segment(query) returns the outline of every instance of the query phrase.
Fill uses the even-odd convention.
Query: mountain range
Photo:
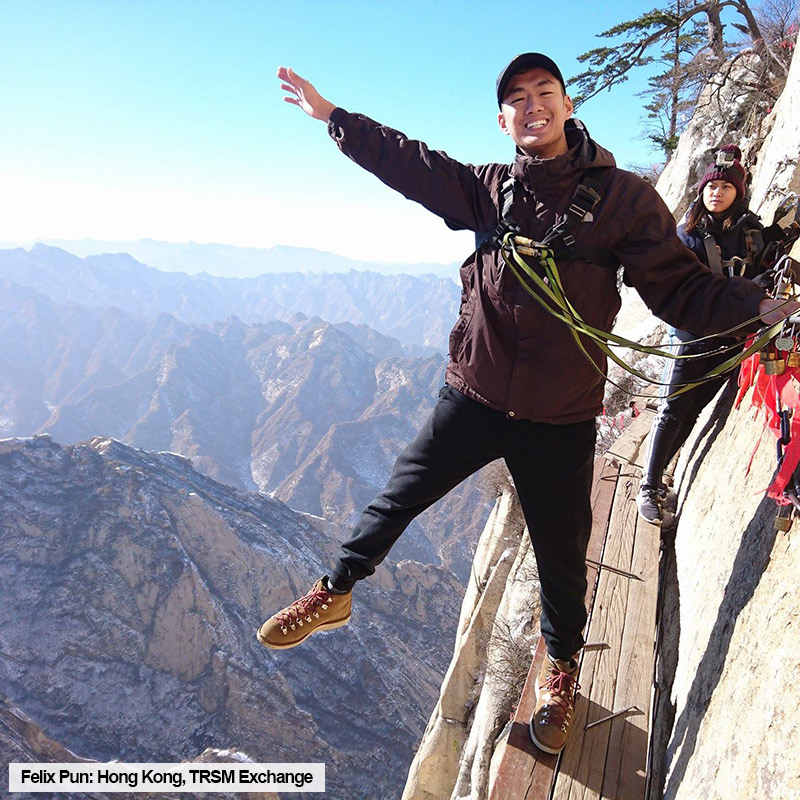
[[[368,271],[382,274],[429,275],[457,278],[458,264],[365,262],[310,248],[303,248],[280,245],[267,248],[239,247],[215,243],[174,243],[148,239],[132,241],[116,241],[89,239],[75,240],[51,239],[39,243],[59,248],[78,256],[127,253],[139,261],[163,271],[195,274],[203,272],[220,277],[255,277],[266,273],[285,272],[324,273],[356,271]]]
[[[191,458],[197,470],[233,486],[275,495],[293,507],[349,526],[388,478],[395,457],[429,412],[443,379],[445,363],[441,355],[411,356],[400,342],[368,328],[348,323],[333,324],[297,315],[291,320],[247,325],[236,317],[208,324],[187,323],[165,312],[143,319],[114,307],[105,310],[72,302],[58,303],[32,288],[0,283],[0,436],[26,436],[45,432],[64,445],[103,434],[147,450],[170,450]],[[473,478],[416,521],[398,545],[398,556],[448,566],[466,579],[475,542],[492,503],[480,487],[480,477]]]
[[[238,749],[257,762],[326,762],[328,796],[398,798],[415,744],[419,740],[449,657],[463,589],[450,572],[412,561],[386,562],[358,592],[352,624],[334,633],[315,636],[301,648],[272,652],[258,645],[253,632],[266,616],[306,590],[327,568],[341,534],[333,524],[295,512],[276,499],[232,489],[196,472],[183,456],[144,452],[103,437],[63,448],[43,435],[32,439],[0,441],[0,681],[9,703],[26,714],[47,737],[84,758],[158,762],[191,759],[209,747]],[[3,734],[0,743],[17,751],[24,745],[19,735]]]
[[[166,312],[185,322],[208,323],[234,316],[247,323],[289,320],[297,313],[320,317],[331,323],[363,324],[417,348],[416,353],[445,352],[449,332],[457,313],[461,292],[452,280],[430,276],[384,275],[366,272],[311,274],[295,272],[240,279],[163,272],[140,263],[127,254],[77,257],[56,248],[38,245],[27,251],[22,249],[0,250],[0,280],[31,288],[61,303],[69,301],[102,308],[115,307],[143,318]]]

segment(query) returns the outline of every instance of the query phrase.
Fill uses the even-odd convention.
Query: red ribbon
[[[764,411],[766,422],[777,438],[781,437],[781,420],[779,414],[778,398],[782,410],[790,409],[790,443],[784,447],[782,463],[766,493],[780,505],[787,505],[790,501],[782,495],[800,459],[800,368],[788,367],[782,375],[766,375],[763,365],[759,363],[758,354],[754,354],[743,363],[739,375],[739,390],[734,406],[738,408],[747,391],[753,386],[751,405]]]

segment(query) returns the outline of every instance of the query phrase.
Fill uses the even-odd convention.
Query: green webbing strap
[[[672,359],[683,359],[702,358],[714,353],[724,352],[740,348],[739,342],[704,353],[679,355],[663,351],[657,347],[644,345],[609,332],[602,331],[585,323],[570,305],[563,290],[558,272],[551,252],[545,252],[547,248],[535,248],[516,245],[512,238],[525,242],[531,241],[512,234],[507,240],[517,263],[542,292],[551,298],[556,305],[569,313],[577,324],[588,334],[592,334],[604,343],[608,341],[617,346]],[[536,256],[545,270],[548,283],[541,278],[518,253],[524,253]],[[760,319],[756,317],[734,328],[714,334],[694,339],[691,343],[699,342],[734,334],[742,327]],[[522,280],[518,272],[510,262],[505,252],[501,250],[505,263],[512,269],[518,280]],[[555,286],[555,291],[550,288],[551,283]]]
[[[606,356],[619,366],[642,380],[664,386],[675,385],[683,387],[668,396],[673,397],[736,368],[753,353],[759,350],[778,334],[783,324],[779,322],[769,328],[747,348],[728,359],[692,383],[678,384],[656,381],[626,363],[611,350],[607,342],[612,341],[618,346],[623,346],[637,351],[672,359],[706,357],[709,353],[681,355],[670,353],[629,340],[590,326],[581,317],[565,295],[552,250],[540,246],[528,239],[508,234],[504,237],[504,247],[501,251],[505,263],[511,270],[524,289],[549,313],[563,322],[568,326],[578,348],[601,376],[607,379],[605,372],[597,365],[581,340],[581,335],[591,339]],[[545,271],[544,279],[521,257],[520,252],[535,256]],[[733,332],[760,318],[756,317],[728,331],[708,337],[701,337],[692,341],[699,341]],[[728,347],[719,349],[713,352],[723,352],[741,347],[738,342]],[[522,272],[537,286],[538,292],[529,285]],[[506,247],[511,251],[513,259],[506,254]],[[545,297],[549,299],[553,305],[547,304]]]

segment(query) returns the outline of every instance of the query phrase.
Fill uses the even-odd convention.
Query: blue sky
[[[363,112],[461,160],[476,163],[511,160],[511,142],[497,128],[493,81],[511,56],[530,49],[546,52],[558,62],[567,78],[580,70],[576,56],[602,42],[594,36],[609,26],[642,13],[653,3],[535,2],[336,0],[295,3],[186,0],[4,0],[0,5],[0,103],[4,111],[0,132],[0,241],[22,244],[47,238],[156,239],[267,247],[277,244],[311,247],[361,259],[400,262],[461,260],[472,237],[449,232],[440,221],[387,189],[340,155],[323,126],[284,101],[274,74],[278,65],[288,65],[313,82],[324,96],[349,110]],[[658,160],[640,138],[643,76],[586,103],[579,114],[599,142],[613,151],[621,165]]]

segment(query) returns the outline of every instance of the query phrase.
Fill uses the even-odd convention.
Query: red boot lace
[[[574,675],[560,670],[553,664],[542,688],[550,694],[550,698],[546,703],[548,719],[555,725],[564,726],[568,714],[572,709],[574,694],[580,688]]]
[[[284,628],[297,623],[302,625],[303,621],[311,621],[311,615],[317,613],[317,609],[332,602],[333,598],[329,592],[323,589],[312,589],[309,593],[304,596],[276,615],[276,619],[280,626]]]

